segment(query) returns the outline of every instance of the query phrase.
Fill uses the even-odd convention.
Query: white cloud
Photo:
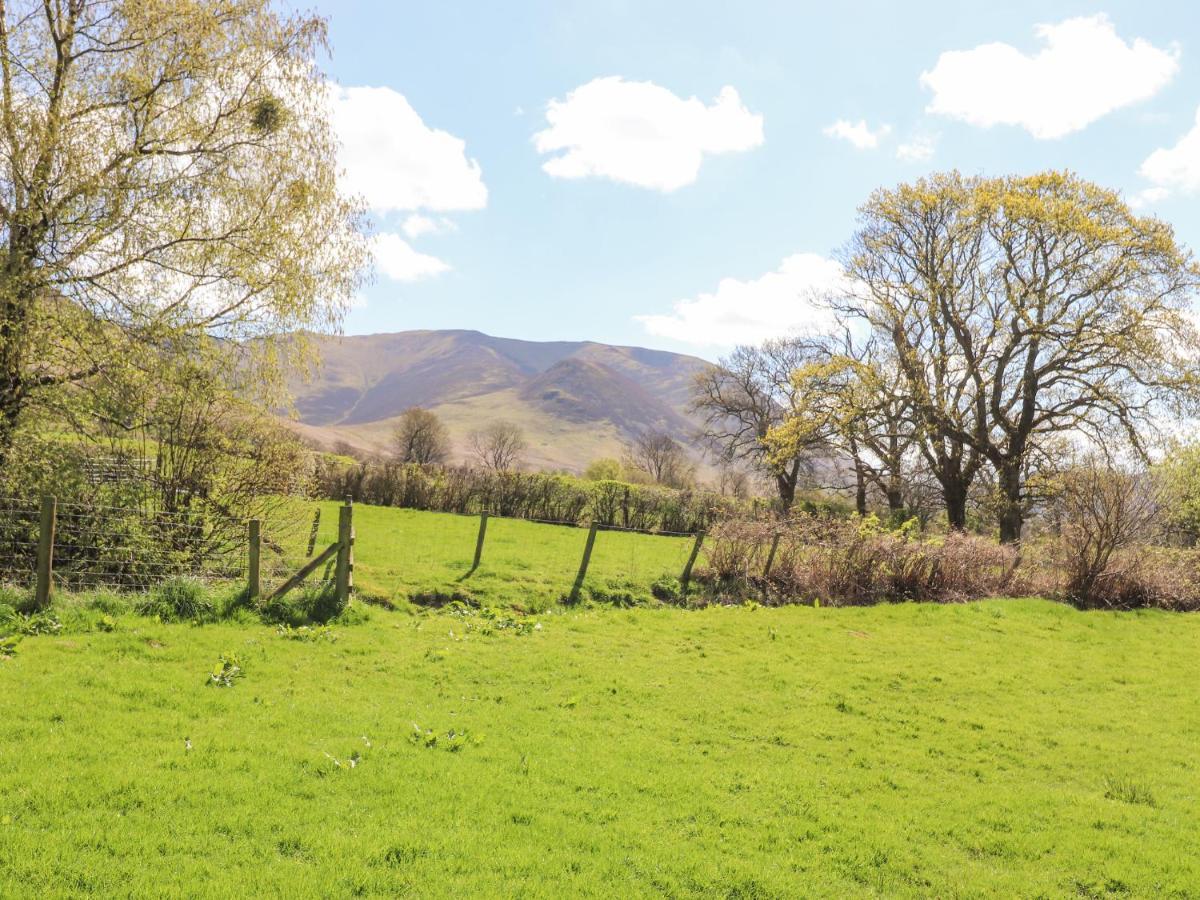
[[[751,343],[797,331],[818,331],[830,328],[835,323],[831,313],[815,302],[824,294],[843,289],[845,284],[842,267],[835,261],[813,253],[800,253],[786,258],[778,269],[749,282],[727,277],[721,280],[715,291],[676,302],[671,315],[644,315],[635,317],[650,333],[691,344],[722,347]]]
[[[837,121],[823,129],[823,134],[829,137],[845,140],[858,149],[875,149],[879,144],[880,140],[890,133],[890,126],[884,124],[873,132],[864,119],[854,123],[844,119]]]
[[[667,192],[695,182],[704,156],[749,150],[763,143],[763,116],[750,113],[733,87],[725,86],[710,106],[693,96],[686,100],[652,82],[631,82],[616,76],[598,78],[571,91],[564,100],[552,99],[546,109],[547,128],[533,136],[538,153],[555,154],[542,165],[551,177],[573,179],[595,176]]]
[[[1156,200],[1165,197],[1168,189],[1173,188],[1188,193],[1200,191],[1200,109],[1198,109],[1194,126],[1172,147],[1156,149],[1140,166],[1139,173],[1154,183],[1158,187],[1147,189],[1143,194],[1158,190],[1164,192]]]
[[[487,203],[487,191],[478,162],[467,157],[464,141],[444,131],[428,127],[402,94],[386,87],[333,87],[330,91],[331,119],[340,143],[339,162],[344,171],[342,187],[346,192],[363,196],[372,210],[379,212],[424,210],[441,211],[482,209]]]
[[[384,232],[371,237],[372,250],[378,270],[386,277],[398,281],[409,282],[435,276],[450,270],[450,265],[433,256],[421,253],[413,248],[398,234]]]
[[[1140,37],[1128,42],[1118,36],[1111,21],[1103,14],[1035,26],[1035,33],[1044,46],[1031,56],[1006,43],[982,44],[971,50],[942,52],[933,68],[920,76],[920,83],[934,93],[927,110],[985,128],[999,124],[1021,126],[1037,139],[1058,138],[1081,129],[1114,110],[1151,97],[1172,80],[1179,68],[1179,47],[1157,48]]]
[[[452,221],[443,217],[436,219],[420,214],[412,214],[406,218],[401,227],[407,237],[411,239],[415,239],[427,234],[441,234],[455,230],[456,226]]]
[[[1171,193],[1168,189],[1161,187],[1149,187],[1136,192],[1129,197],[1129,205],[1135,209],[1140,209],[1157,204],[1168,197]]]
[[[896,149],[896,158],[905,162],[919,162],[926,161],[932,158],[936,149],[937,137],[929,135],[918,135],[909,140],[898,145]]]

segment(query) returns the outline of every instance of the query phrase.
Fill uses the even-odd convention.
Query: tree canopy
[[[1187,312],[1200,284],[1200,270],[1165,222],[1135,215],[1118,195],[1068,173],[1049,172],[1027,177],[967,178],[953,171],[873,194],[860,212],[859,228],[844,256],[851,288],[833,302],[848,327],[862,327],[892,350],[923,458],[940,485],[951,526],[964,527],[968,492],[981,467],[989,464],[996,473],[1001,539],[1014,542],[1021,536],[1027,477],[1033,461],[1055,438],[1066,436],[1112,450],[1145,454],[1162,416],[1194,408],[1200,388],[1200,341]]]
[[[48,390],[115,371],[142,353],[172,354],[198,334],[247,350],[268,372],[276,336],[307,328],[336,326],[359,281],[367,256],[360,205],[337,191],[336,143],[326,117],[326,88],[316,60],[325,43],[324,22],[309,15],[281,14],[269,0],[66,0],[43,2],[0,1],[0,461],[5,457],[20,415]]]

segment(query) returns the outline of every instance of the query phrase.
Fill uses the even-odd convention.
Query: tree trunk
[[[959,531],[965,530],[967,522],[966,512],[968,488],[966,483],[960,478],[947,478],[942,481],[943,496],[949,527]]]
[[[856,511],[859,517],[865,517],[867,514],[867,482],[862,465],[856,461],[855,466],[856,487],[855,496]]]
[[[776,472],[776,483],[782,510],[785,514],[790,510],[794,502],[795,494],[799,472],[799,461],[794,461],[790,467]]]
[[[894,485],[890,485],[885,492],[889,510],[893,514],[898,515],[904,512],[905,508],[903,492],[903,489]]]
[[[1018,465],[1010,463],[999,467],[998,471],[1002,500],[1002,505],[999,518],[1000,542],[1004,544],[1015,544],[1020,542],[1022,533],[1024,514],[1021,501],[1022,485],[1020,469]]]

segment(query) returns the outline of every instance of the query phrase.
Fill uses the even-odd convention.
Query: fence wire
[[[234,521],[208,511],[173,512],[65,502],[57,504],[53,552],[53,578],[55,587],[71,590],[96,589],[141,590],[173,577],[188,576],[211,580],[225,580],[238,577],[243,567],[243,528]],[[10,583],[30,587],[35,579],[40,519],[40,501],[8,498],[0,501],[0,577]]]
[[[40,508],[39,504],[12,498],[0,498],[0,582],[24,586],[32,584],[35,575],[40,521]]]
[[[372,592],[390,597],[455,596],[480,588],[493,595],[557,599],[569,593],[578,572],[589,528],[576,522],[489,517],[480,566],[474,567],[480,516],[365,507],[357,507],[356,580]],[[239,581],[247,577],[247,524],[205,511],[170,512],[65,502],[58,504],[54,548],[54,586],[69,590],[104,588],[141,591],[172,577],[189,576],[211,581]],[[583,586],[584,597],[642,596],[657,579],[679,578],[694,545],[695,534],[601,525]],[[272,502],[261,516],[260,576],[263,593],[272,592],[338,540],[338,505],[291,499]],[[0,498],[0,581],[30,588],[35,584],[41,504],[37,500]],[[309,576],[309,581],[333,580],[335,561],[331,559]]]
[[[261,528],[260,576],[264,593],[268,594],[337,540],[337,510],[323,509],[315,503],[296,500],[280,504],[263,516]],[[324,567],[313,575],[311,580],[332,581],[335,561],[331,558]]]

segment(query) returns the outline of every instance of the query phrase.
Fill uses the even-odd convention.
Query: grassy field
[[[754,898],[809,896],[1200,896],[1200,618],[1167,613],[1088,614],[1042,601],[992,601],[958,606],[904,605],[861,608],[581,609],[518,619],[373,610],[365,623],[289,637],[264,624],[172,625],[119,615],[112,630],[29,637],[0,666],[0,897],[98,894],[129,896],[656,896]],[[207,685],[221,655],[242,668],[229,687]]]
[[[479,525],[479,517],[360,505],[354,506],[356,587],[365,597],[402,603],[413,598],[438,601],[461,595],[489,605],[510,605],[537,612],[546,610],[568,594],[575,579],[587,537],[587,529],[500,518],[489,519],[482,563],[476,571],[471,572]],[[693,544],[693,539],[602,530],[597,537],[582,596],[633,601],[652,601],[651,588],[657,578],[680,576]],[[314,504],[302,504],[286,517],[284,543],[294,550],[307,542]],[[338,503],[320,503],[319,548],[337,540]]]

